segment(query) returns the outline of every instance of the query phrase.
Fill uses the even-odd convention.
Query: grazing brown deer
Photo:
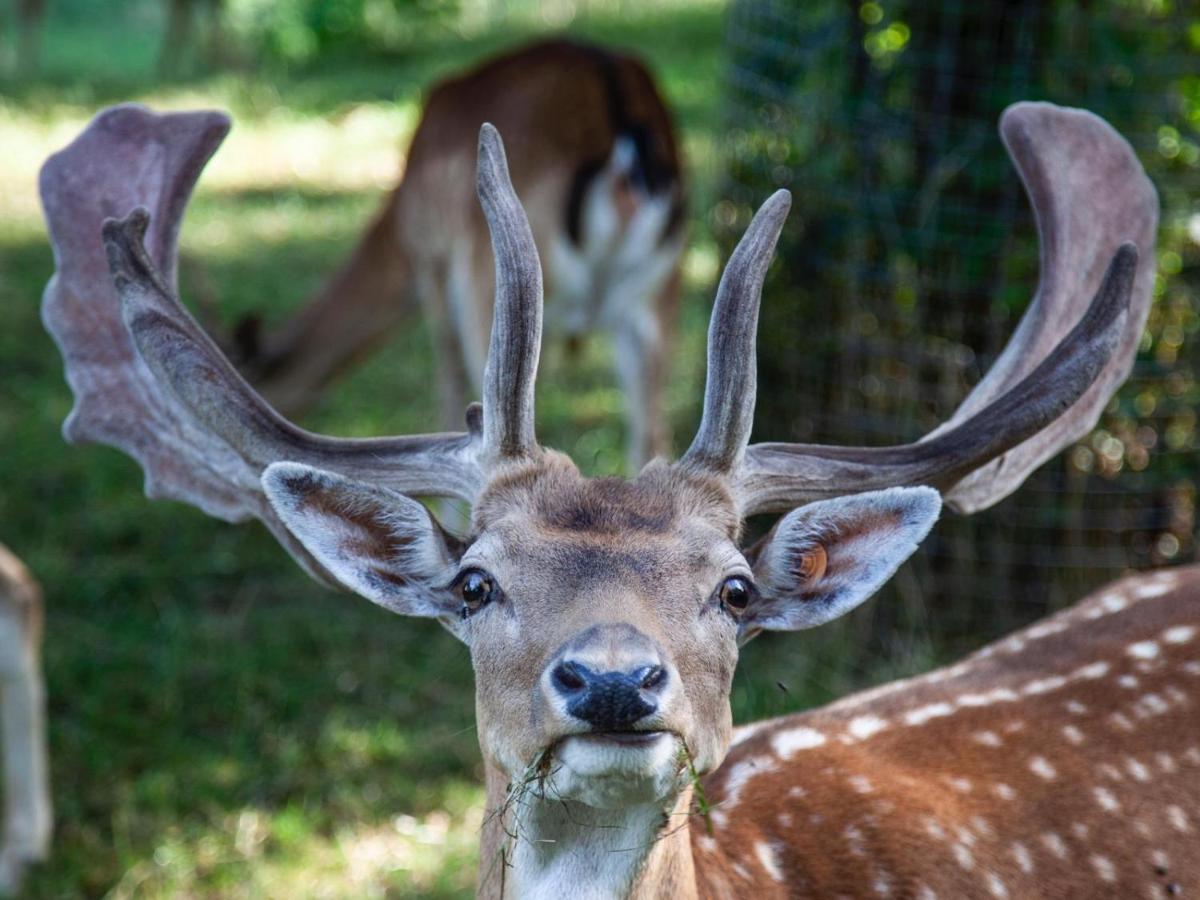
[[[59,268],[46,293],[44,315],[64,354],[77,402],[66,436],[118,445],[144,465],[151,495],[179,498],[228,519],[260,517],[308,572],[401,614],[435,618],[471,649],[490,815],[484,827],[479,892],[490,897],[1159,897],[1200,886],[1200,570],[1182,569],[1128,579],[951,667],[817,710],[733,731],[728,694],[740,644],[762,631],[812,628],[864,602],[914,550],[946,503],[964,513],[988,507],[1017,488],[1028,472],[1087,431],[1128,372],[1150,303],[1157,197],[1126,141],[1094,114],[1044,104],[1019,104],[1006,112],[1000,128],[1034,205],[1043,246],[1040,287],[1006,351],[947,424],[913,445],[873,448],[748,443],[755,391],[755,331],[762,281],[790,203],[784,191],[766,201],[725,268],[712,315],[702,425],[679,462],[653,461],[632,480],[584,478],[565,455],[539,446],[534,435],[534,385],[541,331],[541,271],[530,229],[509,180],[499,134],[485,125],[479,140],[478,189],[497,260],[495,313],[481,404],[468,407],[466,432],[347,441],[301,431],[276,414],[239,376],[174,296],[175,240],[188,192],[228,126],[218,113],[157,115],[132,107],[108,111],[44,167],[40,181]],[[408,493],[459,498],[474,506],[470,535],[452,536]],[[746,515],[785,512],[766,538],[747,548],[739,540]]]
[[[42,597],[40,588],[21,561],[0,543],[0,731],[4,784],[3,833],[0,837],[0,896],[17,892],[27,865],[47,858],[52,825],[45,729],[45,697],[40,665],[42,626]]]
[[[629,420],[628,455],[633,470],[668,448],[663,402],[667,355],[677,313],[678,264],[684,242],[683,191],[677,146],[669,114],[647,69],[635,58],[593,45],[558,40],[535,43],[494,59],[432,88],[407,156],[403,177],[342,267],[299,312],[277,330],[260,338],[252,318],[240,331],[241,367],[275,406],[285,412],[300,408],[341,371],[385,339],[419,303],[432,326],[445,428],[458,427],[468,396],[481,388],[492,314],[493,266],[487,228],[472,187],[477,137],[484,120],[503,132],[513,159],[512,180],[524,203],[536,244],[545,256],[550,332],[574,341],[597,329],[610,335]]]

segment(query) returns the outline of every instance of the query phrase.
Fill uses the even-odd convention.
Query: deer
[[[706,383],[698,432],[679,460],[654,459],[633,477],[585,477],[568,456],[537,443],[534,394],[542,325],[542,271],[533,234],[509,176],[500,133],[485,124],[479,134],[476,188],[493,243],[496,300],[481,400],[466,407],[464,431],[350,440],[307,432],[284,419],[243,379],[179,300],[175,284],[177,236],[189,193],[230,123],[218,112],[156,114],[133,106],[105,111],[41,169],[40,185],[57,267],[44,293],[43,317],[62,352],[76,404],[64,426],[67,439],[112,444],[141,462],[149,496],[179,499],[227,521],[258,518],[311,576],[398,614],[435,619],[470,649],[488,811],[481,830],[477,893],[483,897],[1068,897],[1162,897],[1200,885],[1200,568],[1135,574],[946,668],[790,716],[733,727],[729,693],[741,646],[761,632],[814,628],[864,603],[916,549],[945,507],[970,515],[1015,491],[1030,471],[1088,432],[1130,369],[1152,298],[1158,196],[1125,139],[1094,113],[1042,103],[1019,103],[1005,110],[999,131],[1030,199],[1042,245],[1039,286],[1005,350],[947,421],[916,442],[877,448],[750,442],[756,382],[755,339],[763,281],[791,201],[783,190],[765,200],[727,262],[716,292],[708,335]],[[469,502],[471,522],[462,533],[444,527],[416,495]],[[779,514],[763,538],[744,539],[746,516]]]
[[[14,895],[19,890],[26,868],[48,857],[53,821],[50,793],[45,728],[45,690],[40,667],[40,651],[43,628],[42,590],[23,563],[5,546],[0,543],[0,738],[2,745],[4,784],[3,833],[0,837],[0,896]]]
[[[679,264],[685,240],[684,189],[672,119],[645,65],[635,57],[595,45],[561,39],[540,41],[489,59],[467,72],[441,81],[432,88],[405,158],[404,174],[343,264],[300,310],[268,333],[254,316],[244,319],[232,334],[239,366],[272,404],[287,414],[301,410],[336,377],[386,339],[419,306],[430,326],[435,353],[443,429],[457,428],[470,391],[480,390],[492,316],[493,275],[488,232],[470,179],[478,130],[485,119],[504,133],[515,158],[511,176],[523,199],[536,244],[545,253],[549,328],[572,351],[594,332],[610,337],[616,374],[624,395],[628,425],[626,457],[632,471],[669,448],[662,400],[678,310]]]

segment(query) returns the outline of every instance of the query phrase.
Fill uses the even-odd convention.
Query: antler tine
[[[183,500],[230,521],[259,517],[312,575],[331,580],[282,526],[264,496],[259,479],[267,464],[282,460],[306,463],[407,493],[473,500],[483,481],[480,432],[475,426],[467,433],[369,439],[330,438],[306,432],[279,416],[242,378],[177,299],[172,284],[175,265],[175,240],[186,202],[199,172],[228,129],[228,119],[217,113],[156,114],[131,104],[101,112],[73,143],[46,161],[39,183],[58,268],[43,297],[43,319],[61,348],[77,403],[65,427],[67,439],[106,442],[134,457],[145,471],[147,495]],[[107,219],[134,210],[122,221]]]
[[[1001,133],[1030,195],[1043,248],[1038,292],[1001,357],[949,421],[913,445],[877,448],[768,444],[749,446],[736,483],[746,513],[786,510],[813,499],[896,485],[927,484],[941,489],[946,503],[962,513],[987,508],[1014,491],[1034,468],[1092,429],[1108,400],[1130,371],[1152,298],[1158,196],[1127,142],[1101,118],[1087,112],[1035,102],[1011,106],[1002,119]]]
[[[483,404],[484,454],[494,460],[530,456],[537,451],[534,422],[535,386],[541,339],[543,294],[541,265],[528,220],[513,188],[509,174],[503,143],[497,129],[485,122],[480,131],[478,149],[477,192],[489,227],[495,263],[496,284],[492,331],[484,377]]]
[[[740,462],[752,430],[756,389],[756,335],[763,282],[791,204],[791,194],[786,190],[778,190],[762,204],[730,258],[721,278],[708,330],[706,385],[702,418],[697,434],[683,458],[685,464],[720,473],[731,473]]]

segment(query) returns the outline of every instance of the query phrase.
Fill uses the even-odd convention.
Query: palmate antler
[[[268,464],[281,460],[302,462],[408,493],[473,500],[493,466],[538,452],[533,427],[533,395],[541,333],[542,273],[528,223],[512,188],[499,135],[488,125],[481,131],[478,190],[495,242],[497,298],[483,403],[467,410],[468,432],[373,439],[341,439],[312,434],[283,419],[246,383],[177,299],[174,285],[177,235],[186,202],[201,169],[229,129],[228,118],[218,113],[157,114],[128,104],[101,112],[72,144],[45,162],[39,184],[58,268],[43,297],[43,319],[61,349],[77,403],[63,429],[68,440],[107,443],[132,455],[145,470],[147,495],[183,500],[229,522],[258,517],[313,577],[335,583],[283,527],[263,495],[259,477]]]
[[[216,112],[156,115],[140,107],[122,106],[101,113],[75,142],[45,163],[40,184],[58,267],[44,297],[44,319],[61,347],[78,404],[64,427],[67,439],[106,442],[136,457],[146,472],[148,494],[185,500],[227,521],[259,517],[312,575],[335,583],[283,526],[264,497],[260,476],[275,461],[304,463],[404,493],[474,500],[498,465],[540,454],[534,432],[534,389],[541,331],[541,267],[524,213],[511,187],[500,137],[488,125],[481,130],[478,185],[496,256],[497,296],[482,403],[468,409],[466,433],[352,440],[312,435],[282,418],[243,380],[178,301],[174,286],[176,239],[184,206],[200,170],[228,129],[228,120]],[[962,512],[985,508],[1012,492],[1032,469],[1089,430],[1130,367],[1150,304],[1158,198],[1127,143],[1105,122],[1089,113],[1041,104],[1019,104],[1006,111],[1000,129],[1031,197],[1042,243],[1041,283],[1008,348],[951,419],[921,441],[898,447],[858,448],[769,443],[748,446],[755,393],[755,337],[762,282],[791,201],[786,192],[776,193],[759,211],[722,276],[709,333],[708,374],[701,429],[679,465],[727,478],[745,513],[788,510],[811,500],[899,485],[932,485]]]
[[[755,331],[762,281],[789,205],[784,191],[765,202],[735,252],[722,279],[710,327],[704,416],[697,437],[684,458],[685,464],[721,473],[733,480],[745,514],[785,511],[813,500],[893,486],[928,485],[940,489],[947,504],[964,513],[991,507],[1018,487],[1033,469],[1093,428],[1106,403],[1129,373],[1151,302],[1158,206],[1156,193],[1125,139],[1091,112],[1023,102],[1006,110],[1000,132],[1030,195],[1041,239],[1041,277],[1038,291],[1006,349],[949,421],[913,445],[873,448],[771,443],[748,445],[755,388]]]

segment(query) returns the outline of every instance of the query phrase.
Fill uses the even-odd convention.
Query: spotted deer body
[[[406,157],[403,176],[341,269],[286,323],[259,337],[254,329],[242,329],[243,366],[270,401],[287,412],[311,402],[319,389],[384,340],[419,306],[430,323],[439,378],[443,428],[457,428],[469,395],[481,387],[492,318],[492,259],[486,223],[474,194],[475,144],[481,123],[492,122],[504,135],[513,158],[512,179],[524,202],[533,236],[546,261],[547,331],[571,347],[596,332],[611,337],[616,371],[626,398],[630,460],[634,468],[668,449],[661,401],[677,312],[677,267],[683,246],[683,181],[672,121],[649,72],[637,58],[605,47],[553,39],[508,52],[432,87]]]
[[[813,628],[864,603],[916,549],[946,505],[963,513],[988,507],[1015,490],[1033,468],[1089,431],[1130,368],[1152,298],[1157,196],[1127,143],[1095,115],[1043,104],[1019,104],[1005,113],[1000,129],[1033,203],[1043,246],[1040,286],[1005,352],[947,423],[914,444],[868,448],[751,443],[759,293],[791,200],[782,190],[764,202],[726,266],[713,304],[703,413],[696,437],[679,461],[653,460],[631,479],[587,479],[567,456],[537,444],[533,397],[542,335],[542,271],[532,229],[510,180],[501,136],[487,124],[480,130],[476,188],[493,247],[495,299],[480,402],[467,407],[465,432],[350,440],[311,434],[286,421],[240,377],[174,294],[175,244],[186,196],[229,124],[216,113],[157,115],[133,106],[108,110],[42,169],[41,187],[58,266],[45,294],[43,316],[63,352],[77,404],[64,428],[69,439],[113,443],[142,462],[149,494],[183,499],[229,521],[258,517],[311,576],[400,614],[434,618],[468,647],[476,677],[477,732],[486,775],[488,812],[481,834],[479,896],[537,898],[794,896],[1092,896],[1154,881],[1135,861],[1147,857],[1170,878],[1195,878],[1185,842],[1195,827],[1187,802],[1199,785],[1189,724],[1197,579],[1187,571],[1126,583],[946,670],[734,734],[729,695],[740,646],[763,631]],[[472,506],[470,526],[453,533],[411,495],[457,498]],[[741,531],[747,515],[782,513],[766,536],[749,544]]]
[[[1200,889],[1200,568],[1184,568],[1125,578],[1069,608],[982,649],[950,667],[847,698],[820,709],[749,726],[737,735],[724,765],[705,782],[711,823],[691,823],[695,864],[715,896],[754,896],[957,898],[1095,897],[1164,898]]]
[[[42,597],[40,587],[20,560],[0,543],[0,735],[4,783],[3,831],[0,835],[0,896],[17,892],[26,866],[47,858],[52,822],[44,714],[45,700],[40,661],[42,630]]]

